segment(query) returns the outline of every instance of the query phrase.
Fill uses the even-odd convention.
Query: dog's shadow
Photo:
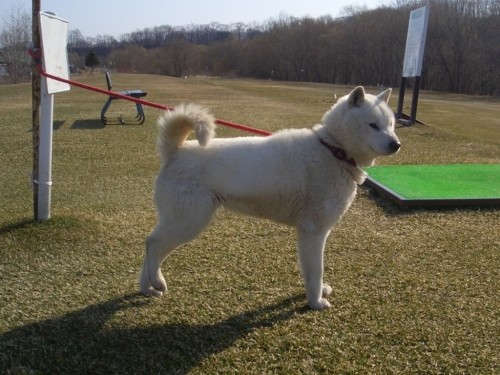
[[[186,374],[206,358],[223,351],[228,348],[236,341],[257,329],[269,326],[288,319],[297,314],[308,311],[306,307],[296,308],[296,301],[305,297],[299,295],[276,304],[233,316],[214,324],[205,325],[183,324],[137,326],[122,328],[110,328],[108,322],[117,313],[149,303],[148,299],[137,294],[133,294],[86,308],[64,316],[35,323],[12,330],[0,335],[0,367],[7,371],[19,369],[44,373],[173,373]]]

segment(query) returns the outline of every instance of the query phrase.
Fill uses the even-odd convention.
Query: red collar
[[[352,158],[348,158],[347,153],[342,149],[332,145],[328,143],[321,138],[319,138],[320,143],[332,152],[333,155],[338,159],[342,161],[344,161],[350,164],[355,167],[357,167],[355,160]]]

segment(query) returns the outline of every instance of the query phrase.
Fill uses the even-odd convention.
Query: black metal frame
[[[119,97],[115,97],[110,95],[107,100],[101,111],[101,119],[102,123],[106,125],[111,123],[105,115],[111,104],[115,100],[121,99]],[[117,93],[128,96],[135,98],[141,98],[146,96],[148,94],[144,90],[133,90],[121,91]],[[135,103],[137,112],[137,114],[135,117],[136,124],[143,124],[145,120],[145,114],[141,103]],[[108,91],[111,91],[112,87],[111,80],[109,72],[106,72],[105,74]],[[117,120],[119,124],[125,124],[125,121],[121,115]]]

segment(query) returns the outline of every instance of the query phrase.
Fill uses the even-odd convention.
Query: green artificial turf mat
[[[401,200],[482,200],[496,204],[500,198],[500,164],[452,164],[448,165],[414,165],[380,166],[366,168],[369,175],[369,184],[375,185],[379,189],[384,189]]]

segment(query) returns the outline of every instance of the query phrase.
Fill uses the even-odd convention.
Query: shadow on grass
[[[54,216],[47,220],[40,222],[37,221],[32,218],[27,218],[21,219],[17,221],[0,226],[0,235],[8,233],[13,231],[20,230],[24,230],[44,228],[75,228],[80,224],[80,220],[78,218],[71,216]]]
[[[139,126],[143,125],[136,120],[132,117],[127,119],[124,119],[122,123],[118,118],[116,119],[109,119],[105,125],[100,119],[89,119],[75,120],[70,128],[73,130],[98,130],[103,129],[107,126]]]
[[[65,121],[59,120],[55,120],[57,121],[53,121],[53,129],[55,130],[59,130],[65,123]]]
[[[21,229],[34,225],[35,222],[34,219],[25,218],[18,221],[6,224],[7,225],[0,226],[0,235],[8,233],[12,231],[18,230]]]
[[[233,316],[214,324],[183,324],[136,326],[117,328],[110,327],[107,323],[115,314],[128,309],[139,308],[149,303],[149,299],[137,294],[122,297],[56,318],[35,323],[15,329],[0,335],[0,368],[8,371],[26,373],[135,373],[172,373],[185,374],[198,365],[206,358],[223,351],[232,346],[235,342],[257,329],[270,326],[290,318],[298,313],[308,311],[305,307],[297,309],[295,302],[305,296],[299,295],[276,304]]]
[[[101,121],[100,119],[83,119],[81,120],[75,120],[73,124],[71,125],[71,129],[76,130],[94,130],[103,129],[105,126]]]

